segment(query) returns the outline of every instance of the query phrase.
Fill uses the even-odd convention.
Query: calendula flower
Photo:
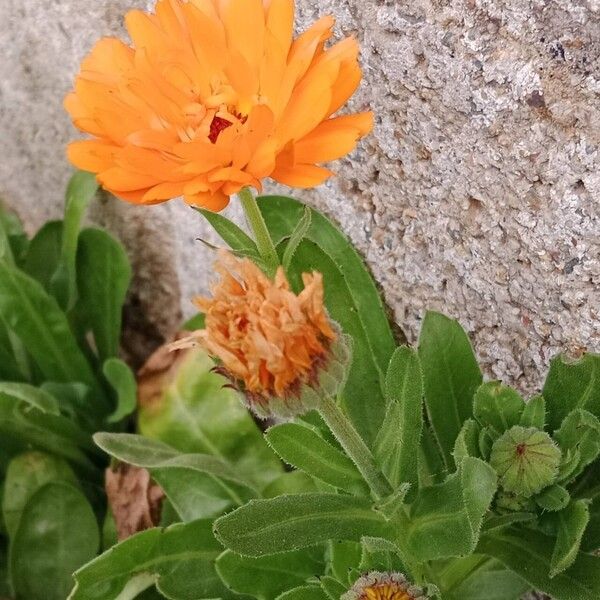
[[[358,139],[372,129],[372,113],[334,116],[356,90],[361,78],[357,41],[350,37],[326,48],[335,19],[326,16],[297,38],[293,39],[294,0],[158,0],[154,15],[133,9],[126,15],[126,25],[132,41],[131,47],[115,38],[101,39],[83,62],[72,93],[66,97],[65,106],[76,126],[93,138],[71,143],[67,152],[73,165],[96,174],[103,187],[126,201],[148,205],[181,196],[189,203],[218,211],[226,206],[230,195],[249,185],[261,190],[261,180],[267,177],[295,187],[313,187],[325,181],[333,173],[319,164],[339,158],[353,149]]]
[[[304,289],[297,295],[292,291],[281,266],[272,281],[250,259],[239,259],[224,251],[220,255],[215,268],[222,277],[212,289],[212,296],[196,298],[195,303],[205,314],[205,329],[194,332],[190,338],[176,343],[171,347],[178,348],[197,342],[222,363],[224,373],[241,388],[251,409],[260,416],[275,414],[296,414],[313,407],[324,387],[335,387],[343,377],[341,364],[349,358],[343,337],[329,319],[323,304],[323,282],[321,273],[303,274]],[[335,374],[329,374],[333,366]]]
[[[416,586],[411,585],[401,573],[390,573],[372,572],[363,576],[356,581],[352,588],[341,597],[341,600],[427,600],[422,589]]]

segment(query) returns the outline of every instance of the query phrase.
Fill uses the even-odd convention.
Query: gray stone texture
[[[540,386],[550,357],[559,351],[600,350],[600,0],[299,0],[297,12],[298,28],[304,28],[321,14],[336,14],[338,34],[355,34],[361,42],[365,81],[349,108],[375,110],[377,127],[352,155],[335,165],[338,177],[319,189],[295,194],[335,218],[363,253],[400,325],[414,342],[425,308],[438,309],[459,319],[470,333],[488,373],[529,392]],[[82,57],[101,35],[123,35],[122,16],[129,7],[149,4],[140,0],[1,0],[0,7],[0,133],[3,151],[0,163],[0,194],[19,211],[32,231],[61,212],[63,191],[70,171],[63,151],[75,132],[61,106]],[[129,320],[151,332],[150,339],[170,334],[183,314],[191,314],[190,296],[207,288],[210,254],[195,238],[215,239],[199,218],[178,200],[156,207],[135,207],[110,199],[95,206],[90,218],[114,231],[126,243],[136,272]],[[239,217],[235,206],[227,213]]]

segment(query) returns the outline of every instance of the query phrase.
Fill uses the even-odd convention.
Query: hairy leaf
[[[497,480],[496,474],[490,466],[477,458],[465,457],[461,463],[457,471],[441,484],[421,489],[410,509],[409,517],[403,529],[403,542],[406,553],[414,560],[424,561],[454,556],[461,556],[471,553],[476,546],[483,518],[488,509],[496,490]]]
[[[248,594],[259,600],[270,600],[286,590],[304,584],[308,578],[317,576],[323,572],[324,566],[322,553],[318,548],[297,550],[276,555],[253,558],[241,556],[227,550],[216,561],[217,572],[228,588],[240,594]]]
[[[397,487],[404,482],[410,483],[416,491],[418,483],[418,456],[423,425],[423,412],[422,405],[423,387],[420,363],[416,352],[404,346],[397,349],[392,356],[385,379],[385,392],[387,403],[387,413],[375,443],[375,456],[393,487]]]
[[[123,246],[109,234],[103,230],[90,228],[81,231],[77,259],[77,283],[80,297],[77,309],[83,314],[84,321],[93,333],[96,347],[101,361],[116,356],[118,352],[121,332],[122,308],[131,278],[131,268]]]
[[[569,412],[577,408],[585,409],[600,419],[600,354],[587,354],[577,360],[571,360],[564,356],[560,355],[551,360],[549,372],[544,385],[543,392],[548,412],[547,418],[550,430],[557,429]]]
[[[133,598],[136,594],[127,595],[125,589],[142,591],[155,583],[164,596],[181,600],[214,599],[228,600],[238,597],[227,590],[214,570],[214,561],[223,550],[211,534],[211,520],[201,520],[186,524],[175,524],[165,529],[155,528],[141,532],[118,544],[74,573],[76,584],[68,600],[113,600],[117,598]]]
[[[428,312],[423,322],[419,339],[419,352],[423,373],[426,406],[433,431],[442,451],[447,466],[451,468],[454,464],[452,453],[456,439],[465,420],[472,417],[472,406],[474,393],[481,383],[482,376],[478,366],[468,337],[458,322],[436,312]]]
[[[117,405],[115,411],[109,416],[108,421],[112,423],[117,422],[129,415],[135,410],[137,401],[137,388],[135,376],[127,364],[117,358],[110,358],[103,364],[103,373],[115,391],[117,396]]]
[[[215,532],[218,539],[227,547],[235,552],[247,556],[263,556],[302,548],[332,539],[358,540],[364,535],[383,536],[385,529],[385,518],[372,510],[368,499],[332,494],[298,494],[300,495],[282,496],[266,500],[254,500],[242,507],[218,519],[215,523]]]
[[[554,542],[553,538],[532,529],[517,529],[512,528],[500,531],[493,531],[482,536],[477,551],[493,556],[529,583],[532,587],[548,594],[557,600],[597,600],[600,596],[600,557],[580,553],[570,568],[552,578],[548,574]]]
[[[494,428],[498,433],[502,433],[515,425],[519,424],[521,415],[525,408],[525,404],[521,396],[514,390],[498,381],[492,381],[481,384],[475,393],[473,407],[473,414],[482,426],[489,426]]]
[[[319,434],[308,426],[297,423],[283,423],[270,428],[265,435],[267,442],[284,461],[328,484],[351,493],[368,493],[368,489],[355,465],[346,455],[323,439]]]
[[[18,596],[30,600],[64,600],[73,584],[72,573],[83,564],[94,557],[99,547],[99,531],[94,513],[86,497],[76,488],[66,483],[52,482],[42,487],[31,497],[22,514],[11,547],[11,570],[13,583]]]
[[[578,500],[570,503],[566,508],[558,512],[553,516],[557,526],[558,533],[556,543],[552,554],[550,566],[550,577],[554,577],[569,567],[576,559],[584,532],[589,521],[589,514],[588,503],[582,500]]]

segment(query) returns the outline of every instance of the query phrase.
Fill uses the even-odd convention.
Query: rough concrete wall
[[[376,130],[353,155],[337,164],[338,179],[301,196],[337,219],[366,257],[400,323],[414,341],[425,308],[436,308],[456,317],[468,328],[488,373],[528,390],[538,387],[550,356],[563,348],[600,350],[600,0],[299,0],[298,25],[303,28],[321,14],[336,14],[339,33],[355,33],[361,40],[365,82],[351,105],[355,108],[371,106],[377,116]],[[74,134],[60,104],[82,57],[100,35],[122,34],[122,15],[128,7],[149,4],[141,0],[1,0],[0,11],[0,131],[4,156],[0,164],[0,193],[22,212],[32,229],[60,213],[63,189],[69,173],[63,146]],[[190,218],[190,210],[177,202],[147,209],[112,202],[95,208],[92,218],[114,230],[126,242],[136,270],[134,306],[147,313],[160,335],[173,328],[179,317],[173,306],[180,303],[189,314],[188,296],[206,287],[207,253],[194,237],[209,237],[199,218]]]

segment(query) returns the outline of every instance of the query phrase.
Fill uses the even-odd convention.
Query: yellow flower
[[[230,196],[246,185],[261,190],[261,180],[267,177],[291,186],[310,187],[320,184],[333,173],[319,164],[339,158],[353,149],[358,139],[372,129],[372,113],[333,116],[356,90],[361,78],[357,42],[351,37],[324,48],[332,34],[333,18],[324,17],[296,39],[292,39],[294,0],[158,0],[154,15],[133,9],[126,15],[126,25],[132,40],[132,48],[114,37],[100,40],[82,63],[74,91],[65,98],[65,106],[76,126],[93,138],[71,143],[67,152],[73,165],[96,174],[103,187],[126,201],[141,204],[157,203],[182,195],[188,203],[218,211],[225,207]]]
[[[304,289],[297,295],[291,290],[282,268],[278,269],[274,280],[269,279],[250,259],[238,259],[223,250],[215,267],[222,279],[212,288],[212,297],[195,298],[195,304],[205,315],[205,329],[194,332],[191,337],[171,346],[178,349],[196,341],[221,362],[225,373],[232,380],[242,384],[248,404],[258,415],[265,416],[274,412],[298,412],[303,386],[317,386],[320,370],[327,367],[332,354],[332,346],[338,335],[324,308],[322,275],[318,273],[303,274]],[[273,410],[274,399],[281,399],[284,410]]]
[[[427,600],[421,589],[410,584],[402,574],[398,573],[388,573],[372,572],[360,578],[359,578],[351,589],[341,597],[341,600]]]

